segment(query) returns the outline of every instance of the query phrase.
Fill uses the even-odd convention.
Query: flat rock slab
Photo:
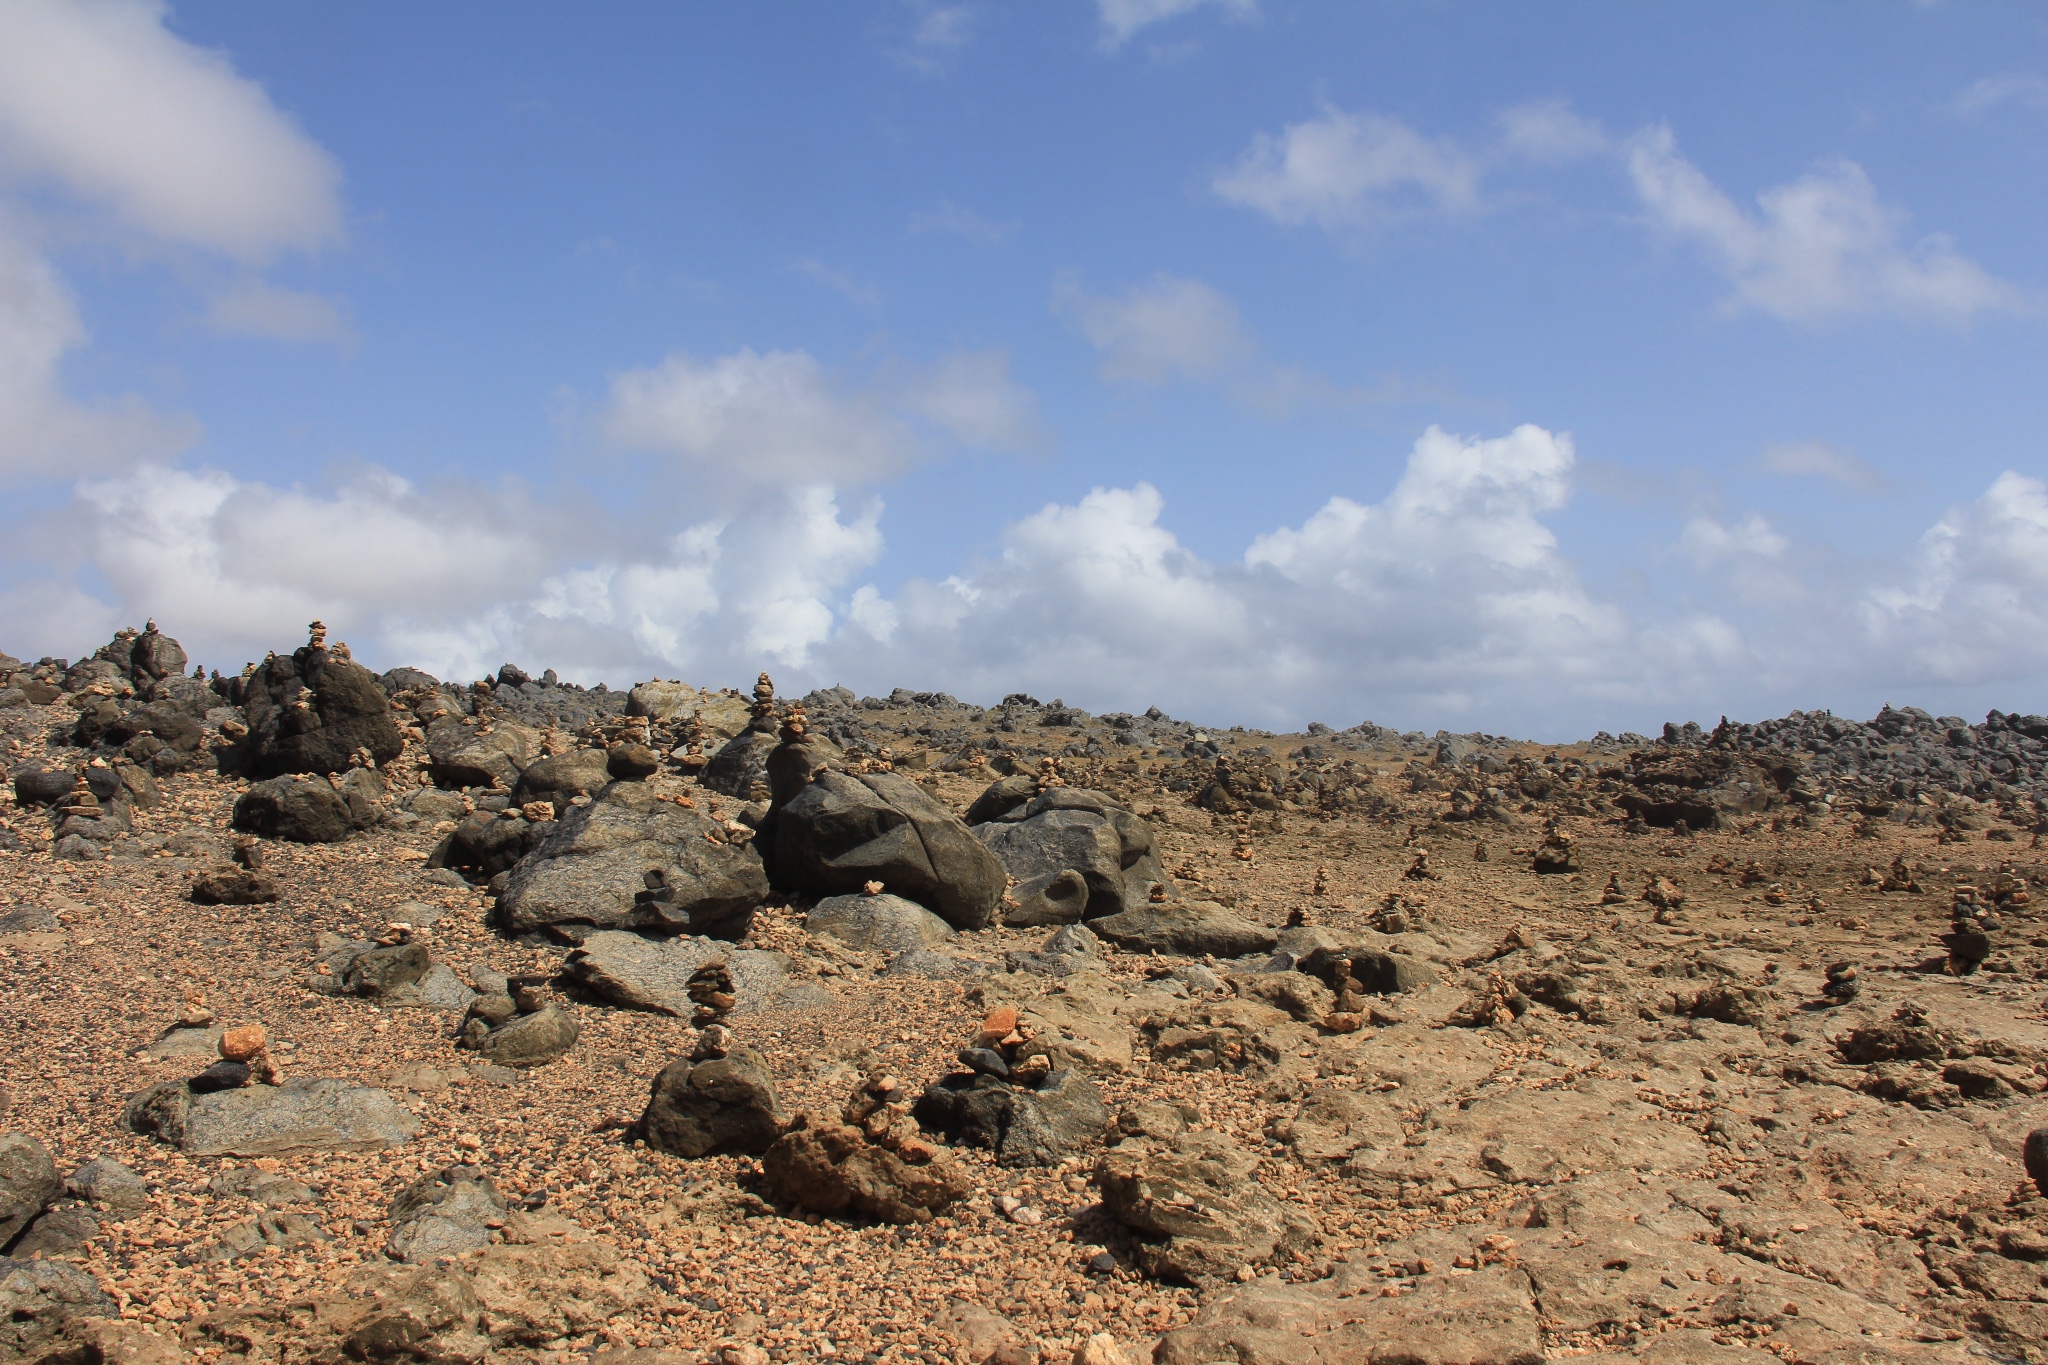
[[[707,962],[722,959],[731,971],[740,1012],[754,1012],[770,1008],[799,1009],[830,1002],[830,994],[811,984],[799,982],[789,959],[780,953],[737,948],[728,942],[702,937],[652,938],[625,931],[600,931],[592,935],[566,959],[564,973],[604,998],[624,1006],[686,1018],[695,1011],[687,990],[690,976]]]
[[[1088,926],[1097,936],[1129,951],[1189,956],[1213,955],[1220,959],[1270,952],[1278,943],[1274,930],[1252,924],[1213,901],[1180,904],[1146,905],[1093,921]]]
[[[155,1060],[190,1057],[218,1057],[218,1041],[224,1029],[219,1026],[203,1028],[175,1028],[161,1036],[143,1050],[146,1056]]]
[[[263,1156],[302,1151],[373,1151],[402,1144],[420,1133],[421,1121],[385,1091],[337,1079],[308,1078],[276,1087],[258,1086],[194,1096],[184,1118],[181,1150],[192,1156]]]

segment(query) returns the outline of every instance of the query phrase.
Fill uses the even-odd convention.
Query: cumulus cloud
[[[86,343],[87,333],[70,294],[49,262],[22,240],[8,233],[0,220],[0,479],[97,473],[139,458],[172,455],[195,439],[198,427],[191,419],[161,415],[133,396],[96,405],[74,402],[62,391],[62,359]]]
[[[1777,444],[1766,448],[1759,460],[1760,467],[1766,472],[1783,477],[1798,478],[1816,478],[1853,492],[1871,494],[1884,492],[1891,486],[1884,476],[1853,452],[1821,442],[1808,441]]]
[[[804,351],[755,352],[750,348],[706,361],[680,352],[651,367],[629,370],[614,378],[600,422],[606,435],[620,446],[673,456],[679,468],[721,485],[776,484],[860,485],[888,478],[937,449],[913,427],[912,417],[958,444],[993,449],[1027,449],[1043,440],[1035,395],[1010,375],[1007,356],[1000,352],[955,354],[928,369],[900,372],[868,387],[849,386]]]
[[[212,470],[189,471],[153,466],[81,485],[74,503],[28,541],[37,562],[59,562],[72,576],[21,568],[0,597],[0,628],[14,648],[73,656],[117,623],[155,616],[178,633],[194,656],[227,668],[298,641],[308,619],[322,619],[364,659],[384,667],[404,661],[453,678],[479,677],[507,659],[543,657],[571,677],[622,681],[658,672],[735,677],[766,662],[800,666],[832,633],[847,580],[874,562],[882,547],[877,501],[844,515],[833,491],[819,486],[756,490],[721,514],[644,545],[631,527],[588,510],[541,503],[514,490],[470,486],[424,489],[382,469],[367,468],[329,490],[282,488]]]
[[[913,375],[903,388],[900,406],[965,446],[991,450],[1029,450],[1043,445],[1047,439],[1036,394],[1011,377],[1008,355],[1000,350],[951,355],[923,373]]]
[[[1679,152],[1670,129],[1657,126],[1638,133],[1627,144],[1626,161],[1638,195],[1656,223],[1672,235],[1696,243],[1714,259],[1734,287],[1730,308],[1763,312],[1788,321],[1814,322],[1847,315],[1885,313],[1960,322],[1987,311],[2015,311],[2022,305],[2018,292],[1957,252],[1946,239],[1932,236],[1910,244],[1902,240],[1903,215],[1881,203],[1867,174],[1853,162],[1835,159],[1797,181],[1763,191],[1757,198],[1760,215],[1746,213]]]
[[[1160,274],[1115,296],[1089,294],[1071,277],[1062,277],[1055,285],[1053,311],[1071,319],[1100,354],[1099,372],[1105,380],[1160,384],[1177,380],[1216,378],[1241,365],[1256,351],[1235,304],[1225,294],[1200,281]]]
[[[340,240],[342,229],[337,170],[331,159],[220,56],[185,43],[164,29],[165,7],[145,0],[20,0],[0,6],[0,188],[46,183],[107,214],[152,247],[166,242],[257,264],[287,249],[314,249]],[[0,202],[0,478],[88,475],[174,453],[192,441],[198,425],[187,417],[161,414],[134,396],[80,403],[65,393],[61,362],[89,341],[77,306],[30,229],[28,213]],[[208,322],[222,330],[290,339],[339,339],[347,326],[333,303],[248,280],[215,299]]]
[[[1236,20],[1248,20],[1258,15],[1258,0],[1098,0],[1098,11],[1103,31],[1102,45],[1105,50],[1115,50],[1141,29],[1204,8],[1213,8]]]
[[[1352,113],[1328,106],[1316,117],[1288,126],[1278,135],[1259,133],[1235,164],[1213,178],[1212,189],[1225,200],[1260,211],[1285,226],[1313,223],[1331,231],[1368,227],[1419,213],[1460,213],[1478,208],[1480,171],[1473,159],[1450,138],[1424,136],[1396,118],[1369,112]]]
[[[1949,511],[1921,538],[1909,573],[1896,583],[1871,589],[1863,604],[1863,617],[1875,644],[1900,662],[1907,677],[1920,682],[1977,683],[2038,676],[2048,665],[2048,486],[2038,479],[2007,470],[1975,503]]]
[[[286,289],[253,278],[241,282],[213,297],[204,319],[211,329],[227,334],[300,343],[326,343],[347,347],[357,338],[340,303],[317,294]]]
[[[12,0],[0,9],[0,167],[52,179],[82,198],[104,204],[149,235],[259,261],[284,248],[316,248],[337,241],[342,233],[338,167],[327,155],[272,104],[260,86],[235,72],[223,56],[187,44],[165,29],[166,6],[146,0]]]

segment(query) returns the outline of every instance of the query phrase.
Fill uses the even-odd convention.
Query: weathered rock
[[[2048,1128],[2034,1128],[2024,1138],[2022,1153],[2024,1171],[2044,1196],[2048,1196]]]
[[[1139,1029],[1150,1042],[1153,1061],[1179,1070],[1222,1070],[1263,1074],[1285,1065],[1287,1059],[1314,1035],[1311,1029],[1291,1018],[1285,1011],[1253,999],[1233,999],[1190,1001],[1142,1018]]]
[[[688,991],[691,976],[709,961],[725,961],[734,982],[738,1011],[750,1013],[770,1008],[802,1010],[831,999],[824,991],[799,981],[789,958],[777,952],[736,948],[729,943],[702,937],[655,938],[623,931],[594,932],[567,956],[564,974],[613,1003],[688,1019],[695,1008]]]
[[[606,753],[597,749],[577,749],[563,754],[539,759],[522,769],[512,791],[515,805],[544,799],[553,802],[559,811],[567,809],[570,798],[579,795],[596,795],[612,780],[608,770]]]
[[[99,1234],[101,1226],[88,1209],[77,1201],[61,1200],[45,1210],[13,1243],[9,1253],[17,1258],[42,1257],[74,1257],[83,1253],[90,1239]]]
[[[1060,924],[1068,925],[1080,923],[1087,913],[1090,897],[1089,884],[1083,874],[1072,869],[1064,869],[1058,872],[1024,881],[1012,889],[1002,912],[1003,924],[1014,927],[1029,927]]]
[[[550,1004],[535,1012],[518,1016],[490,1030],[474,1047],[490,1063],[519,1070],[530,1069],[555,1060],[573,1048],[580,1035],[580,1027],[573,1016],[558,1006]]]
[[[767,766],[768,756],[780,742],[773,729],[748,728],[726,742],[712,756],[700,775],[700,782],[706,789],[746,800],[766,800],[772,795]]]
[[[751,709],[745,698],[731,693],[703,691],[681,682],[656,680],[637,684],[628,694],[626,714],[679,724],[694,721],[701,723],[705,730],[719,739],[729,739],[745,730],[749,722]]]
[[[1116,914],[1147,904],[1151,888],[1168,880],[1157,856],[1153,832],[1146,822],[1101,792],[1058,786],[1005,806],[1015,792],[1015,778],[996,783],[969,811],[982,815],[974,833],[1001,861],[1009,876],[1041,892],[1052,877],[1069,870],[1080,872],[1089,889],[1085,918]]]
[[[601,928],[642,927],[674,932],[738,937],[769,888],[761,860],[750,844],[730,842],[723,827],[699,811],[659,800],[644,782],[611,783],[593,802],[552,823],[540,844],[513,868],[497,906],[501,923],[515,933],[557,924],[583,924]]]
[[[194,903],[204,905],[244,905],[273,903],[280,899],[281,892],[275,878],[268,873],[224,863],[201,869],[194,877],[189,895]]]
[[[1103,1156],[1094,1173],[1107,1212],[1139,1238],[1138,1257],[1140,1267],[1153,1276],[1203,1285],[1236,1277],[1241,1267],[1253,1267],[1319,1240],[1320,1230],[1303,1215],[1292,1213],[1265,1193],[1253,1176],[1258,1162],[1219,1132],[1191,1130],[1168,1144],[1149,1139],[1129,1139]]]
[[[953,936],[956,931],[942,919],[920,905],[901,896],[885,894],[871,896],[863,894],[832,896],[819,901],[805,917],[805,928],[809,933],[830,937],[858,950],[903,953],[931,947]]]
[[[687,1158],[730,1152],[761,1155],[779,1138],[785,1119],[766,1060],[751,1048],[734,1046],[722,1057],[679,1059],[668,1064],[654,1079],[650,1100],[634,1132],[651,1148]]]
[[[249,1361],[295,1358],[323,1365],[365,1361],[403,1365],[475,1365],[492,1346],[472,1277],[460,1267],[437,1266],[413,1269],[379,1263],[356,1269],[338,1289],[318,1297],[219,1311],[197,1324],[196,1336]]]
[[[236,801],[231,821],[232,828],[267,837],[305,843],[339,843],[377,822],[377,809],[358,793],[340,793],[323,777],[286,776],[255,784]]]
[[[1336,1278],[1311,1284],[1287,1284],[1272,1276],[1220,1292],[1206,1302],[1193,1322],[1162,1337],[1153,1356],[1158,1365],[1204,1365],[1221,1360],[1237,1365],[1350,1365],[1354,1362],[1393,1365],[1540,1365],[1545,1359],[1543,1336],[1527,1275],[1510,1265],[1488,1265],[1470,1274],[1432,1274],[1421,1277],[1405,1294],[1382,1296],[1383,1282],[1358,1266],[1341,1267]],[[1720,1365],[1718,1355],[1669,1356],[1672,1365]],[[1746,1352],[1728,1365],[1763,1365]]]
[[[479,811],[466,817],[438,845],[428,859],[429,868],[447,868],[460,873],[473,882],[486,882],[514,868],[527,854],[537,848],[553,830],[551,823],[528,821],[515,809],[504,812]]]
[[[424,944],[409,942],[370,949],[354,957],[342,974],[343,988],[354,994],[367,997],[383,997],[420,981],[432,967],[432,960]]]
[[[50,1202],[63,1193],[64,1187],[48,1150],[35,1138],[19,1133],[0,1134],[0,1246],[4,1246],[34,1220]]]
[[[527,726],[501,721],[485,732],[482,726],[464,725],[459,718],[450,716],[437,721],[427,729],[427,746],[430,770],[437,785],[456,788],[493,787],[509,792],[518,784],[524,769],[539,756],[541,734]]]
[[[887,891],[919,902],[958,929],[978,929],[991,922],[1007,882],[1002,865],[967,827],[914,783],[893,773],[846,774],[825,770],[772,814],[772,877],[778,887],[801,894],[825,895],[858,891],[869,881],[879,881]]]
[[[1624,774],[1629,786],[1615,800],[1628,814],[1655,826],[1672,826],[1682,821],[1692,830],[1712,829],[1735,816],[1756,814],[1784,804],[1802,769],[1796,756],[1762,750],[1743,755],[1723,750],[1678,749],[1640,752],[1631,756]]]
[[[509,1204],[482,1170],[469,1166],[452,1166],[420,1176],[395,1198],[388,1213],[392,1229],[385,1251],[394,1259],[411,1264],[428,1263],[490,1244],[492,1228],[503,1226]]]
[[[1301,959],[1298,969],[1335,987],[1345,974],[1360,984],[1366,992],[1376,994],[1398,994],[1425,988],[1439,980],[1438,971],[1427,962],[1409,955],[1380,948],[1340,946],[1316,948]]]
[[[98,1207],[117,1219],[133,1218],[152,1207],[147,1187],[129,1167],[102,1155],[85,1163],[65,1182],[69,1193]]]
[[[194,1156],[268,1156],[300,1151],[351,1151],[376,1150],[400,1145],[420,1133],[420,1121],[384,1091],[337,1079],[297,1078],[279,1086],[254,1086],[194,1096],[182,1082],[158,1083],[132,1097],[124,1113],[124,1126],[137,1133],[153,1134]]]
[[[861,1130],[821,1115],[799,1114],[762,1157],[763,1172],[776,1195],[800,1207],[828,1215],[851,1211],[894,1223],[923,1223],[967,1194],[971,1186],[964,1172],[943,1152],[934,1151],[922,1161],[912,1161],[888,1147],[870,1141]]]
[[[1278,938],[1273,930],[1254,925],[1215,902],[1195,902],[1140,906],[1090,923],[1090,928],[1100,937],[1130,952],[1234,958],[1273,950]]]
[[[1306,1161],[1341,1161],[1362,1147],[1381,1149],[1400,1146],[1405,1134],[1394,1105],[1382,1096],[1331,1086],[1317,1086],[1304,1097],[1292,1117],[1274,1122],[1268,1130],[1272,1137],[1291,1146],[1298,1157]]]
[[[952,1075],[927,1086],[914,1111],[920,1125],[966,1144],[994,1150],[998,1164],[1007,1167],[1048,1167],[1099,1145],[1111,1117],[1096,1085],[1072,1070],[1051,1073],[1037,1089],[1017,1086],[995,1076],[977,1073]]]
[[[259,779],[291,773],[325,774],[346,771],[358,749],[366,749],[379,766],[397,758],[404,746],[385,693],[375,676],[354,662],[336,656],[323,647],[307,645],[288,657],[272,655],[245,681],[241,701],[248,718],[249,732],[239,747],[244,771]]]
[[[1102,965],[1100,941],[1085,925],[1069,924],[1057,930],[1034,952],[1012,951],[1005,954],[1005,968],[1010,971],[1050,977],[1067,977],[1083,971],[1099,969]]]
[[[68,1324],[83,1318],[117,1318],[119,1310],[90,1274],[65,1261],[0,1258],[0,1360],[40,1361],[58,1343]]]

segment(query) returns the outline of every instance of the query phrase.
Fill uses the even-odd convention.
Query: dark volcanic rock
[[[502,925],[515,933],[561,924],[655,929],[670,932],[738,936],[769,889],[767,876],[752,844],[732,842],[723,826],[700,811],[659,800],[644,782],[615,782],[593,802],[552,823],[533,826],[546,832],[540,843],[513,868],[497,906]]]
[[[689,1158],[731,1152],[759,1155],[767,1151],[781,1133],[785,1119],[766,1060],[749,1047],[734,1046],[722,1057],[699,1056],[670,1062],[655,1078],[649,1101],[634,1133],[654,1149]]]
[[[64,1192],[64,1186],[56,1171],[51,1155],[41,1142],[23,1133],[0,1134],[0,1246],[4,1246],[32,1221],[52,1201]]]
[[[977,836],[1001,861],[1008,875],[1040,897],[1063,870],[1080,872],[1089,890],[1084,916],[1091,919],[1114,914],[1146,904],[1152,886],[1167,883],[1150,825],[1105,794],[1084,789],[1057,787],[1009,804],[1017,778],[995,783],[969,810],[983,818],[973,826]],[[1011,923],[1037,923],[1036,919],[1010,917]]]
[[[860,891],[867,881],[879,881],[887,891],[917,901],[958,929],[976,929],[990,923],[1007,883],[1002,865],[961,822],[914,783],[891,772],[853,776],[828,770],[820,773],[772,815],[772,876],[778,887],[801,894],[824,895]]]
[[[337,843],[376,822],[377,810],[359,791],[339,792],[323,777],[286,776],[255,784],[236,801],[231,822],[233,828],[267,837],[305,843]]]
[[[368,670],[322,647],[307,645],[290,656],[271,655],[245,682],[241,700],[248,717],[249,733],[241,745],[242,769],[254,777],[265,778],[291,773],[332,773],[346,770],[357,749],[366,749],[377,764],[387,763],[399,756],[404,744],[383,688]]]
[[[950,1076],[927,1087],[913,1111],[922,1127],[944,1133],[965,1144],[994,1150],[998,1165],[1009,1167],[1048,1167],[1099,1144],[1111,1118],[1096,1084],[1073,1071],[1052,1072],[1037,1089],[1018,1086],[996,1076],[977,1072]]]

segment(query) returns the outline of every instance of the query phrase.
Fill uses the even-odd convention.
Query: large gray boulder
[[[123,1124],[134,1132],[153,1134],[192,1156],[268,1156],[301,1151],[368,1151],[397,1146],[418,1135],[422,1122],[384,1091],[335,1078],[294,1078],[281,1086],[258,1085],[194,1095],[183,1082],[159,1083],[130,1098]]]
[[[1146,904],[1153,885],[1169,884],[1150,825],[1103,792],[1058,786],[1039,794],[1014,777],[995,783],[969,809],[968,820],[978,838],[997,855],[1009,876],[1017,880],[1019,908],[1034,907],[1006,917],[1010,923],[1051,923],[1049,912],[1070,902],[1044,894],[1066,870],[1079,873],[1089,888],[1082,918],[1095,919]],[[1036,910],[1033,896],[1048,903],[1046,910]]]
[[[943,1132],[963,1144],[991,1149],[1002,1167],[1056,1167],[1067,1158],[1099,1146],[1111,1117],[1097,1085],[1075,1071],[1053,1072],[1036,1088],[1018,1086],[988,1074],[960,1073],[929,1084],[913,1108],[916,1119],[925,1128]]]
[[[518,1015],[490,1030],[474,1046],[488,1062],[518,1070],[525,1070],[547,1064],[566,1054],[580,1037],[580,1027],[573,1015],[550,1003],[537,1011]]]
[[[559,808],[566,808],[570,798],[579,795],[596,795],[610,782],[605,751],[597,749],[577,749],[566,753],[536,760],[522,770],[512,793],[515,804],[546,799]]]
[[[266,778],[289,773],[329,773],[345,771],[357,749],[367,749],[378,765],[397,759],[404,746],[387,697],[377,678],[359,665],[324,648],[307,645],[289,656],[271,655],[243,684],[240,700],[248,716],[249,732],[240,747],[242,769],[254,778]]]
[[[1140,906],[1090,923],[1089,927],[1100,937],[1130,952],[1200,957],[1234,958],[1271,951],[1279,941],[1275,930],[1252,924],[1213,901]]]
[[[873,896],[862,894],[828,897],[819,901],[805,917],[805,929],[811,934],[829,937],[858,950],[897,954],[929,948],[953,936],[956,931],[932,912],[903,897],[885,893]]]
[[[516,934],[551,925],[577,924],[604,928],[628,927],[738,937],[769,889],[761,858],[749,844],[731,841],[724,827],[699,810],[658,800],[646,783],[628,781],[609,784],[590,805],[572,808],[512,870],[497,905],[502,925]]]
[[[509,791],[516,786],[524,770],[539,757],[540,733],[526,726],[502,721],[490,726],[487,733],[481,725],[465,725],[462,718],[450,716],[437,721],[427,730],[427,746],[431,772],[437,784],[444,787],[497,787]]]
[[[65,1191],[48,1150],[35,1138],[19,1133],[0,1134],[0,1247],[9,1242],[53,1200]]]
[[[1259,1160],[1221,1132],[1190,1130],[1170,1140],[1128,1139],[1104,1156],[1094,1174],[1106,1212],[1135,1237],[1138,1266],[1155,1277],[1202,1285],[1234,1280],[1242,1266],[1257,1266],[1318,1241],[1321,1232],[1308,1218],[1275,1200],[1256,1177]]]
[[[799,894],[826,895],[859,891],[867,881],[879,881],[887,891],[918,902],[958,929],[980,929],[992,921],[1008,881],[1001,862],[960,821],[913,782],[893,773],[848,774],[823,770],[772,815],[772,878],[780,888]]]

